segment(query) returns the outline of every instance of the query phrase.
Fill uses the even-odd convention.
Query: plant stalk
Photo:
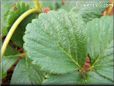
[[[39,0],[33,0],[35,7],[36,9],[37,7],[37,10],[41,12],[42,8],[41,7],[41,3],[40,5]]]
[[[1,64],[1,60],[4,54],[8,44],[14,32],[20,23],[29,15],[33,13],[35,13],[39,11],[35,8],[33,9],[31,9],[22,14],[15,22],[12,26],[7,35],[2,46],[1,51],[1,55],[0,62]]]
[[[35,5],[35,8],[29,10],[22,14],[15,22],[12,26],[7,35],[2,46],[1,51],[0,64],[2,59],[2,58],[6,50],[8,44],[13,34],[20,23],[29,15],[33,13],[36,13],[41,12],[41,6],[39,2],[39,0],[33,0]]]

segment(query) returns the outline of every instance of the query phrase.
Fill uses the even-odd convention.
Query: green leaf
[[[20,47],[23,47],[23,42],[24,44],[23,38],[25,30],[25,26],[26,27],[28,23],[30,23],[32,19],[36,18],[37,14],[32,14],[30,15],[21,22],[23,23],[20,23],[20,24],[13,35],[11,39],[12,39],[12,41]]]
[[[108,47],[111,48],[109,47],[113,47],[113,42],[112,44],[113,38],[113,17],[107,16],[105,17],[101,17],[103,18],[97,19],[97,18],[92,21],[87,23],[87,27],[88,41],[88,53],[89,53],[91,58],[93,59],[97,57],[101,57],[106,53],[104,53]]]
[[[34,6],[34,2],[33,4],[32,1],[28,0],[2,0],[1,3],[1,27],[3,34],[1,35],[3,35],[7,33],[7,30],[4,28],[6,27],[8,23],[7,22],[7,18],[6,18],[9,14],[9,10],[10,12],[12,8],[13,10],[13,7],[15,4],[21,2],[19,1],[24,1],[24,2],[29,4],[30,6],[30,8]],[[12,13],[14,13],[13,11]],[[18,15],[17,13],[16,15]],[[10,10],[10,8],[11,8],[11,9]],[[5,29],[5,30],[4,31],[4,29]]]
[[[2,60],[2,70],[6,72],[7,72],[8,69],[12,67],[10,66],[14,66],[13,65],[17,60],[19,58],[20,54],[16,55],[4,56]]]
[[[10,7],[11,9],[12,5],[12,4],[16,3],[16,0],[2,0],[1,3],[1,29],[2,29],[6,26],[5,17],[6,17],[9,10]],[[5,32],[4,31],[4,33],[5,33]]]
[[[114,68],[113,61],[114,63],[113,55],[114,55],[113,51],[114,47],[113,40],[113,18],[109,16],[106,16],[99,19],[95,19],[92,21],[87,23],[87,28],[84,28],[87,30],[88,40],[88,52],[92,61],[92,65],[93,69],[91,70],[86,74],[81,74],[81,72],[77,73],[79,71],[75,71],[74,74],[77,74],[77,75],[72,75],[72,73],[66,74],[56,75],[58,74],[52,75],[52,74],[48,77],[47,78],[44,82],[44,84],[74,84],[92,84],[114,84],[113,75]],[[69,77],[66,77],[67,76]],[[84,77],[81,77],[82,76]]]
[[[113,34],[113,17],[107,16],[105,17],[103,17],[99,19],[95,19],[87,24],[88,41],[88,51],[90,55],[92,62],[92,68],[93,66],[95,70],[101,75],[109,79],[110,81],[111,79],[114,83],[113,76],[114,67],[113,63],[114,61],[113,57],[114,53],[113,51],[114,47],[113,40],[114,39]]]
[[[64,6],[63,4],[61,8],[67,10],[69,12],[72,8],[73,10],[73,11],[77,13],[82,9],[84,8],[84,5],[90,4],[90,1],[88,0],[64,0]]]
[[[114,69],[114,63],[113,65],[114,60],[113,55],[114,57],[114,51],[113,53],[114,48],[113,39],[111,43],[109,43],[109,47],[108,45],[107,50],[106,48],[103,54],[104,54],[104,55],[100,57],[95,60],[96,62],[94,65],[94,66],[98,73],[108,78],[109,78],[109,79],[114,81],[113,78],[112,73],[113,75]]]
[[[89,72],[88,75],[88,79],[87,77],[86,83],[91,84],[89,85],[94,84],[95,84],[98,85],[96,84],[100,85],[105,84],[109,85],[114,84],[114,82],[112,82],[106,78],[102,76],[95,72]]]
[[[34,85],[38,84],[42,84],[41,83],[44,78],[43,72],[39,70],[41,69],[36,65],[31,64],[31,62],[27,60],[23,59],[17,64],[17,65],[12,76],[11,81],[11,85],[16,84],[24,84],[22,85],[27,84],[25,85],[29,84],[27,85],[31,84]]]
[[[24,38],[25,44],[24,42],[24,47],[30,59],[34,60],[33,61],[32,63],[40,65],[41,69],[45,71],[50,73],[49,77],[44,81],[44,84],[59,84],[57,83],[64,84],[94,84],[99,83],[97,84],[102,84],[107,83],[105,84],[110,84],[114,83],[113,77],[113,67],[114,69],[113,60],[113,43],[113,18],[109,16],[102,17],[98,19],[99,18],[96,18],[91,21],[87,22],[87,25],[83,22],[81,17],[73,12],[67,13],[67,12],[63,10],[59,10],[58,12],[52,11],[51,11],[47,14],[44,13],[39,15],[39,18],[32,21],[33,22],[27,25],[25,34]],[[91,70],[87,72],[82,71],[81,69],[85,61],[87,54],[89,54],[91,59],[91,64],[92,66],[90,68]],[[33,28],[32,30],[30,29]]]
[[[56,1],[51,0],[45,1],[47,0],[42,0],[41,2],[44,8],[47,7],[48,7],[52,10],[56,10],[60,8],[62,4],[62,1],[60,0],[54,0]]]
[[[2,64],[0,62],[0,83],[1,85],[2,75],[2,73],[4,78],[6,76],[5,72],[3,75],[2,70]]]
[[[5,21],[3,21],[7,23],[4,25],[7,25],[3,28],[2,35],[5,36],[6,36],[8,32],[13,24],[18,18],[19,16],[25,12],[30,9],[29,5],[23,2],[17,2],[16,5],[15,3],[13,7],[12,5],[12,8],[10,10],[9,9],[5,18]],[[18,27],[17,28],[14,34],[11,39],[12,41],[20,47],[24,46],[23,45],[23,39],[22,39],[24,34],[26,25],[31,22],[32,19],[36,17],[36,14],[32,14],[30,15],[22,21]]]
[[[10,43],[7,47],[7,48],[4,55],[5,56],[15,55],[19,53],[16,49],[11,46],[10,47]]]
[[[79,72],[77,71],[75,71],[71,73],[62,74],[58,74],[60,75],[56,74],[55,75],[53,74],[49,75],[46,80],[43,81],[43,85],[78,85],[76,84],[81,85],[83,85],[84,84],[88,85],[99,84],[97,85],[102,84],[112,84],[114,83],[110,82],[111,81],[101,76],[95,72],[92,71],[88,73],[87,77],[85,78],[87,79],[83,79]]]
[[[93,1],[87,0],[80,0],[82,1],[78,1],[77,0],[76,5],[72,10],[72,11],[77,13],[82,16],[83,20],[87,23],[89,21],[93,20],[95,18],[100,18],[101,17],[103,12],[106,8],[108,5],[109,0],[101,0],[103,1],[99,0],[91,0]],[[81,4],[80,6],[78,5]]]
[[[17,50],[8,45],[7,49],[6,50],[5,54],[2,59],[2,64],[1,62],[2,70],[1,69],[0,74],[2,74],[2,78],[5,78],[7,75],[8,68],[9,70],[17,60],[20,55],[19,52],[15,51]]]
[[[6,11],[7,14],[5,18],[6,24],[5,28],[3,30],[3,35],[6,35],[10,28],[18,17],[27,10],[29,9],[29,5],[24,3],[25,2],[19,2],[15,4],[11,7],[10,11],[9,9],[7,13]],[[5,32],[7,33],[4,33],[4,31],[5,29],[6,31]]]
[[[1,70],[3,69],[1,67],[0,74],[0,78],[1,80],[7,76],[7,72]]]
[[[78,17],[73,13],[68,13],[63,10],[61,10],[57,12],[55,11],[51,11],[47,14],[44,13],[40,14],[38,19],[33,20],[31,24],[28,24],[26,30],[24,38],[25,44],[24,42],[24,47],[30,59],[32,59],[34,64],[39,64],[43,70],[45,70],[54,73],[66,73],[71,72],[80,68],[85,61],[86,53],[86,38],[84,30],[84,23],[82,22],[80,17]],[[72,14],[74,16],[69,16]],[[82,27],[83,25],[83,29]]]

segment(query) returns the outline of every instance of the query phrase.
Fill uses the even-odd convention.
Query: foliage
[[[42,6],[42,13],[35,13],[31,14],[20,23],[13,35],[5,53],[2,60],[2,67],[0,71],[0,74],[2,74],[2,80],[8,75],[7,71],[13,67],[15,63],[17,67],[14,67],[12,76],[9,84],[33,84],[31,85],[41,84],[45,85],[49,84],[57,84],[61,85],[70,84],[79,84],[83,85],[88,84],[114,84],[113,74],[114,64],[113,65],[114,60],[113,57],[114,53],[113,51],[114,47],[113,40],[114,42],[113,31],[113,15],[107,16],[109,15],[103,16],[103,12],[108,11],[109,14],[109,10],[104,10],[108,7],[109,1],[105,0],[100,1],[96,0],[92,0],[92,2],[89,0],[84,0],[78,1],[70,0],[66,1],[64,0],[46,1],[41,0]],[[2,39],[4,39],[7,35],[15,21],[25,12],[33,7],[33,5],[31,2],[24,0],[13,1],[9,0],[4,0],[2,6],[2,10],[6,10],[2,14]],[[48,6],[49,8],[48,12],[44,12],[43,9],[47,8]]]
[[[3,36],[7,36],[6,35],[13,24],[18,17],[23,13],[29,9],[30,9],[29,5],[23,2],[19,2],[17,3],[9,10],[8,11],[6,17],[5,15],[6,25],[3,30]],[[33,14],[29,16],[23,21],[22,22],[18,27],[18,28],[13,36],[11,40],[13,40],[18,46],[22,47],[23,45],[23,39],[22,39],[24,34],[26,25],[34,18],[37,16],[34,14]]]
[[[76,14],[71,12],[72,13],[68,13],[63,10],[57,11],[59,12],[52,11],[47,14],[40,14],[38,19],[34,19],[31,24],[27,25],[25,34],[24,38],[25,44],[24,42],[24,47],[30,59],[32,59],[34,64],[36,64],[40,65],[42,70],[47,71],[53,74],[58,74],[53,76],[52,77],[54,80],[55,78],[54,82],[51,78],[53,85],[55,83],[59,84],[61,82],[61,85],[64,80],[60,78],[67,79],[63,77],[68,77],[65,73],[69,73],[69,76],[76,80],[80,76],[80,80],[79,82],[78,80],[73,83],[72,80],[68,82],[66,80],[66,84],[74,84],[77,82],[80,84],[81,83],[93,83],[91,84],[99,83],[103,83],[99,81],[99,79],[103,81],[105,80],[105,83],[112,83],[113,81],[113,76],[112,78],[113,70],[113,42],[112,44],[113,38],[113,21],[112,17],[106,16],[107,17],[102,17],[99,19],[97,18],[92,21],[88,22],[86,26],[80,16],[76,16]],[[89,54],[91,59],[91,66],[89,72],[85,73],[85,69],[83,70],[81,69],[84,64],[87,54]],[[75,71],[76,73],[78,72],[78,74],[72,76],[72,72],[74,75]],[[88,78],[93,75],[95,77]],[[50,79],[51,77],[49,77],[49,82],[51,83]],[[110,63],[106,65],[105,64],[106,62]],[[33,30],[30,30],[32,26]],[[63,74],[61,76],[59,74]],[[48,84],[48,80],[47,78],[47,82]],[[59,82],[58,79],[61,80]],[[83,73],[81,74],[79,74],[79,73]],[[82,78],[81,75],[83,76]]]
[[[41,84],[42,81],[44,77],[42,76],[44,76],[42,72],[41,72],[39,67],[36,65],[31,64],[30,61],[29,61],[25,59],[24,59],[20,61],[17,65],[12,76],[11,83],[12,84],[34,84],[32,85],[37,84]]]

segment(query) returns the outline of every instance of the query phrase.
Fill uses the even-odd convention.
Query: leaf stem
[[[40,5],[39,0],[33,0],[33,1],[35,5],[35,9],[36,7],[38,11],[41,11],[41,3]]]
[[[40,12],[35,8],[33,9],[31,9],[22,14],[15,22],[12,26],[7,35],[2,46],[1,51],[1,55],[0,62],[1,64],[1,60],[5,52],[7,46],[14,32],[20,23],[29,15],[36,12]]]
[[[20,57],[25,57],[26,55],[25,51],[24,53],[22,53],[21,52]]]

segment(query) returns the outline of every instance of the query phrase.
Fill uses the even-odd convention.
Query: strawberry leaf
[[[26,4],[24,2],[19,2],[13,5],[12,8],[10,10],[8,10],[8,12],[6,12],[8,14],[6,15],[5,20],[6,21],[6,25],[5,28],[3,29],[3,35],[6,35],[10,28],[18,17],[23,13],[24,13],[25,11],[29,9],[29,5],[28,4]],[[4,30],[6,33],[4,33]],[[6,30],[6,31],[5,30]]]
[[[17,60],[20,55],[19,52],[15,51],[17,50],[8,45],[5,55],[3,56],[1,66],[2,66],[1,69],[0,74],[2,74],[2,78],[5,78],[7,76],[7,72],[13,65]],[[0,42],[1,42],[1,41],[0,40]]]
[[[43,72],[40,71],[40,68],[36,65],[31,64],[31,62],[27,60],[23,59],[17,64],[17,65],[12,76],[11,80],[11,84],[24,84],[22,85],[27,84],[25,85],[29,84],[27,85],[31,84],[36,85],[37,84],[41,84],[41,83],[44,78]]]
[[[107,17],[103,17],[99,19],[95,19],[92,21],[87,23],[87,27],[88,41],[88,53],[89,53],[91,58],[93,59],[97,57],[102,57],[102,56],[106,54],[104,53],[108,48],[112,48],[113,46],[113,42],[112,44],[113,38],[113,17],[105,16]],[[112,49],[111,49],[109,53],[113,52],[112,51]]]
[[[27,26],[24,38],[25,44],[24,42],[24,47],[30,59],[32,59],[34,64],[39,64],[43,70],[45,70],[54,73],[66,73],[71,72],[80,68],[84,63],[85,58],[83,57],[86,57],[86,37],[84,31],[84,24],[82,20],[81,22],[81,17],[79,18],[74,14],[72,13],[73,16],[69,16],[72,14],[70,12],[69,15],[66,11],[62,10],[61,10],[57,12],[56,11],[52,11],[47,14],[43,13],[41,15],[40,14],[38,19],[33,20],[31,24],[27,25]],[[80,26],[81,25],[83,26]]]
[[[62,74],[56,75],[58,74],[55,75],[51,74],[51,75],[47,77],[47,79],[43,81],[43,85],[55,85],[53,84],[57,85],[55,84],[60,85],[76,85],[74,84],[79,85],[86,84],[91,85],[96,84],[100,85],[98,84],[112,84],[112,82],[111,82],[107,79],[101,76],[94,72],[89,72],[87,78],[86,79],[82,79],[82,77],[81,77],[79,72],[76,71],[71,73]]]
[[[13,6],[10,10],[9,9],[5,18],[6,21],[3,22],[6,22],[6,25],[3,30],[2,33],[3,36],[6,36],[8,32],[13,24],[18,18],[18,17],[26,11],[30,9],[29,5],[23,2],[18,2],[14,5]],[[22,39],[24,34],[26,25],[30,22],[31,22],[32,19],[36,17],[36,14],[32,14],[30,15],[22,21],[16,30],[14,34],[11,39],[12,41],[20,47],[24,46],[23,45],[23,39]]]
[[[4,56],[2,60],[2,70],[6,72],[7,72],[8,69],[12,67],[15,62],[16,62],[20,55],[19,53],[18,55],[14,55]]]
[[[83,20],[87,23],[89,21],[93,20],[95,18],[100,18],[101,17],[103,12],[106,8],[108,6],[108,2],[110,1],[106,0],[101,0],[103,1],[99,0],[91,0],[93,1],[87,0],[81,0],[83,1],[78,1],[77,0],[76,5],[72,10],[72,11],[77,13],[82,16]],[[82,4],[79,6],[77,5]]]
[[[114,68],[113,61],[114,63],[113,55],[114,55],[113,51],[114,47],[113,42],[113,18],[108,16],[98,19],[94,19],[93,21],[88,22],[86,27],[88,39],[88,52],[92,61],[91,60],[91,64],[90,71],[86,72],[82,71],[76,71],[71,73],[59,74],[50,74],[47,78],[43,83],[46,84],[78,84],[109,84],[107,85],[112,84],[110,85],[114,84],[113,75]]]
[[[57,9],[61,8],[62,4],[62,0],[51,0],[45,1],[47,0],[42,0],[41,2],[44,8],[47,7],[48,7],[52,10],[57,10]]]
[[[113,36],[113,17],[105,16],[107,17],[103,17],[100,19],[95,19],[87,24],[87,28],[88,38],[89,36],[88,41],[88,52],[90,55],[91,59],[93,62],[92,66],[97,70],[97,72],[106,77],[112,80],[113,80],[113,75],[112,77],[114,67],[113,62],[114,62],[113,55],[114,55],[113,51],[114,47],[113,40],[114,39]]]
[[[114,82],[110,80],[103,76],[102,76],[99,74],[95,72],[92,72],[92,71],[88,73],[88,77],[86,81],[86,83],[91,84],[89,85],[94,84],[98,85],[96,84],[100,85],[105,84],[109,85],[113,85],[114,83]]]

